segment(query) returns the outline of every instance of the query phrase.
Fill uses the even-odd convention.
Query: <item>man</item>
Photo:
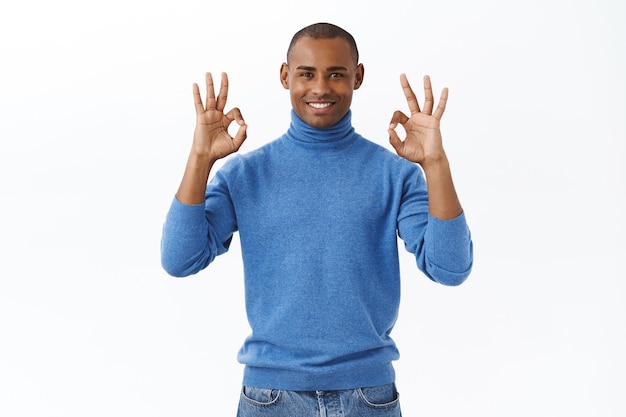
[[[473,261],[471,237],[454,187],[439,128],[448,94],[445,88],[436,108],[429,78],[424,77],[425,101],[421,109],[405,75],[400,77],[411,115],[395,111],[388,132],[396,155],[357,134],[351,124],[352,92],[362,86],[364,71],[353,36],[337,26],[319,22],[295,33],[280,71],[280,82],[290,93],[293,110],[290,128],[283,136],[251,152],[231,157],[206,186],[214,162],[238,151],[246,137],[247,126],[237,107],[224,114],[228,89],[227,74],[222,74],[219,92],[216,98],[211,74],[206,75],[206,105],[202,101],[197,83],[193,87],[197,120],[192,147],[184,175],[165,222],[162,244],[162,265],[173,276],[186,276],[202,270],[218,255],[227,251],[234,233],[239,232],[243,258],[247,315],[252,331],[237,356],[245,366],[238,416],[369,416],[400,416],[393,364],[399,354],[390,335],[398,314],[400,287],[397,235],[404,240],[406,249],[415,254],[418,268],[434,281],[447,285],[458,285],[468,277]],[[233,121],[240,126],[233,138],[226,129]],[[394,129],[401,123],[407,136],[402,141]]]

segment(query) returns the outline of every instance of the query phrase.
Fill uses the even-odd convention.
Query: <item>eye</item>
[[[330,78],[343,78],[344,76],[344,74],[340,73],[331,73],[330,76]]]
[[[311,72],[304,71],[299,74],[300,77],[303,77],[308,78],[313,77],[313,73]]]

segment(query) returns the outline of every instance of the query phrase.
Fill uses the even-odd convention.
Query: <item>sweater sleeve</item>
[[[207,188],[204,204],[192,205],[185,205],[174,198],[166,217],[163,228],[161,244],[161,262],[164,269],[168,274],[177,277],[183,277],[195,274],[208,266],[217,256],[226,252],[230,245],[233,234],[236,230],[236,224],[233,206],[225,185],[218,173]]]
[[[464,212],[455,218],[448,220],[441,220],[428,214],[428,204],[425,180],[422,175],[418,175],[417,179],[413,178],[405,188],[398,223],[398,234],[404,241],[406,250],[415,255],[418,268],[429,278],[435,282],[445,285],[454,286],[462,284],[470,274],[473,263],[473,245],[470,232]]]
[[[429,215],[428,224],[425,235],[425,247],[423,259],[418,259],[427,276],[439,283],[446,285],[459,285],[464,282],[469,275],[473,264],[473,244],[471,238],[471,234],[466,222],[465,213],[461,213],[457,218],[449,220],[441,220]]]

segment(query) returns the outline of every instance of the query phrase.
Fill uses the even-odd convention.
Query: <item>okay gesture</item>
[[[445,156],[440,128],[440,121],[444,112],[448,96],[448,88],[443,88],[437,108],[433,111],[434,101],[430,78],[428,75],[424,76],[424,87],[425,97],[424,104],[421,110],[417,99],[411,87],[405,74],[401,74],[400,81],[411,113],[410,117],[398,110],[394,112],[388,131],[390,143],[399,155],[413,162],[418,163],[423,166],[441,161]],[[398,124],[402,125],[406,133],[406,138],[402,141],[395,130]]]
[[[198,85],[193,85],[194,104],[196,111],[196,127],[194,133],[193,149],[200,155],[204,155],[213,160],[219,159],[239,150],[247,136],[246,131],[247,127],[239,109],[235,108],[224,114],[224,110],[227,100],[229,87],[227,74],[222,72],[219,92],[216,98],[212,74],[207,72],[205,77],[206,87],[206,105],[203,104]],[[229,133],[228,129],[233,120],[240,126],[233,138]]]

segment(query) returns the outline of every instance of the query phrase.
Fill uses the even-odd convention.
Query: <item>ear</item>
[[[280,69],[280,77],[281,83],[285,89],[289,89],[289,71],[288,64],[283,62]]]
[[[358,89],[362,84],[364,76],[364,68],[363,64],[358,64],[356,70],[355,79],[354,90]]]

